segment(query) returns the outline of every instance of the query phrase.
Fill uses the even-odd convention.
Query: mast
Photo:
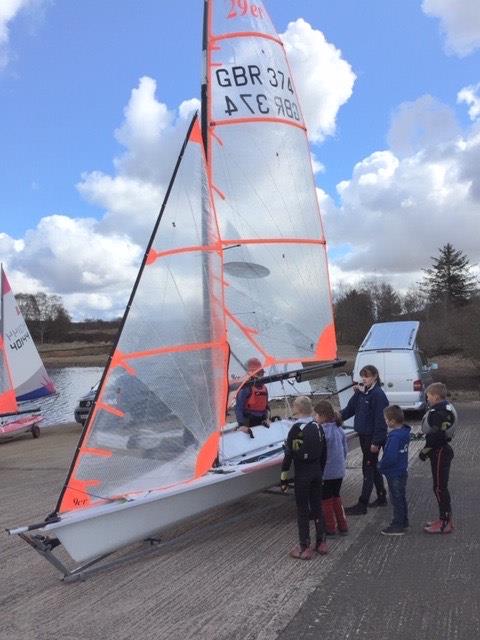
[[[209,164],[208,149],[208,126],[207,103],[207,95],[208,59],[208,32],[210,4],[209,0],[204,0],[203,28],[202,45],[203,75],[201,89],[201,127],[203,143],[207,160],[207,164]]]
[[[211,233],[209,229],[210,209],[211,158],[209,153],[208,136],[209,138],[208,126],[209,120],[208,83],[209,55],[208,46],[210,15],[210,0],[204,0],[203,30],[202,38],[203,75],[201,89],[201,131],[205,157],[206,167],[206,176],[207,182],[206,189],[202,189],[202,218],[201,222],[202,242],[203,246],[208,246],[210,243],[210,237]],[[210,342],[212,333],[211,328],[211,309],[209,288],[210,278],[210,265],[209,267],[210,256],[208,252],[204,252],[202,256],[203,272],[203,316],[205,320],[203,323],[204,331],[204,342]]]

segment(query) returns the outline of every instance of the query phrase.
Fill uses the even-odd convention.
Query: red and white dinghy
[[[45,368],[20,310],[16,302],[15,297],[2,266],[1,270],[0,341],[0,440],[14,437],[30,431],[35,438],[40,435],[39,424],[42,420],[41,409],[38,405],[38,401],[56,393],[55,387]]]
[[[278,483],[283,452],[282,446],[292,422],[282,420],[254,428],[254,439],[225,425],[229,380],[245,380],[245,362],[257,358],[269,383],[275,373],[327,368],[338,365],[325,243],[304,122],[284,48],[261,1],[206,0],[204,24],[205,77],[202,87],[202,117],[191,121],[127,307],[119,334],[55,510],[44,523],[11,529],[67,575],[71,575],[50,553],[60,542],[74,560],[88,564],[128,543],[147,538],[171,524]]]

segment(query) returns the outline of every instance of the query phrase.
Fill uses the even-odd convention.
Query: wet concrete
[[[420,462],[416,454],[422,442],[412,442],[409,488],[411,530],[405,538],[391,539],[380,535],[380,529],[391,520],[390,509],[370,509],[366,516],[350,518],[351,532],[346,538],[332,538],[329,555],[306,562],[291,560],[287,551],[297,542],[294,497],[265,492],[217,510],[161,535],[168,544],[151,555],[89,577],[87,581],[65,584],[51,566],[19,538],[0,534],[0,640],[107,640],[194,639],[291,640],[300,638],[393,640],[470,639],[479,636],[478,572],[480,565],[478,534],[480,515],[478,505],[480,431],[478,425],[480,403],[459,403],[461,427],[456,438],[451,484],[457,530],[450,536],[429,537],[420,530],[423,521],[436,514],[429,464]],[[0,529],[40,521],[54,508],[81,430],[75,425],[46,429],[39,440],[28,438],[0,445]],[[361,478],[359,452],[349,453],[349,468],[342,494],[347,505],[356,499]]]

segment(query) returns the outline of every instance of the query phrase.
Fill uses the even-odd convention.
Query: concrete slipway
[[[192,640],[286,640],[311,639],[470,640],[480,637],[480,514],[478,495],[480,488],[480,402],[458,404],[461,424],[455,443],[451,485],[457,529],[451,536],[428,536],[421,531],[423,521],[436,514],[428,463],[420,463],[416,454],[421,442],[412,442],[409,487],[411,530],[404,538],[386,538],[378,532],[390,519],[390,509],[370,509],[368,515],[350,519],[350,536],[331,540],[329,555],[306,563],[289,559],[287,553],[296,540],[294,498],[265,492],[216,511],[167,533],[162,539],[173,541],[154,554],[89,577],[87,581],[64,584],[53,568],[21,540],[0,533],[0,640]],[[39,440],[24,439],[0,445],[0,528],[40,521],[54,506],[79,435],[78,427],[71,425],[46,429]],[[343,492],[345,504],[355,500],[361,476],[358,451],[349,453],[349,469]]]

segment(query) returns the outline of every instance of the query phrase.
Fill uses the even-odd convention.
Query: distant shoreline
[[[97,343],[76,342],[72,343],[46,344],[38,346],[43,362],[47,368],[84,367],[105,367],[112,349],[112,343],[108,342]],[[457,392],[462,391],[462,397],[466,392],[468,398],[475,399],[480,398],[480,372],[471,360],[467,359],[462,354],[437,355],[430,360],[438,363],[438,370],[434,372],[434,378],[445,382],[448,388]],[[336,372],[344,371],[348,372],[352,371],[357,348],[351,345],[339,345],[338,352],[338,358],[346,360],[346,365]]]
[[[47,368],[84,367],[96,366],[101,367],[105,366],[112,349],[112,344],[105,342],[100,343],[75,342],[71,343],[64,343],[39,345],[38,348],[43,361]]]

